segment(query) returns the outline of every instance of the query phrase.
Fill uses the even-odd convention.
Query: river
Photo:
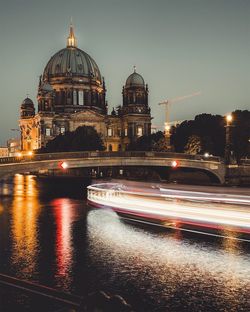
[[[83,182],[67,179],[63,182],[48,181],[29,175],[18,175],[0,184],[0,272],[82,296],[98,290],[103,290],[110,294],[118,294],[124,297],[133,307],[135,311],[177,311],[228,311],[233,312],[250,311],[249,295],[250,291],[250,243],[235,239],[228,239],[224,237],[214,237],[152,227],[132,224],[119,219],[114,212],[106,210],[93,210],[88,207],[86,201],[86,190]],[[2,288],[0,292],[0,310],[4,312],[15,311],[53,311],[53,306],[49,305],[45,308],[31,300],[25,295]]]

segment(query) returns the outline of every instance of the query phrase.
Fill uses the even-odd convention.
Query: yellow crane
[[[171,129],[170,120],[170,108],[172,104],[189,98],[200,95],[201,93],[200,91],[191,94],[178,97],[172,99],[168,99],[158,104],[161,105],[165,105],[165,124],[164,122],[165,135],[169,149],[171,149],[170,144],[170,127]]]

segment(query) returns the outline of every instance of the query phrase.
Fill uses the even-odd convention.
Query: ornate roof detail
[[[45,68],[43,75],[43,80],[45,79],[49,80],[50,78],[57,77],[71,76],[84,77],[91,78],[92,80],[96,80],[102,83],[102,77],[99,69],[95,61],[85,52],[80,49],[76,48],[70,48],[68,47],[61,50],[52,56]]]
[[[74,32],[74,28],[72,23],[71,21],[69,35],[67,39],[67,48],[76,48],[77,46],[77,42]]]

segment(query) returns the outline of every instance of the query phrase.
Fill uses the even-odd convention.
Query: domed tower
[[[150,110],[148,106],[148,86],[146,85],[142,76],[136,72],[136,68],[134,66],[134,72],[127,78],[125,86],[123,88],[123,113],[127,113],[146,114],[150,113]]]
[[[127,79],[124,87],[122,92],[123,96],[123,105],[121,111],[121,115],[123,116],[124,124],[124,136],[128,138],[130,143],[136,141],[138,137],[145,135],[149,135],[151,132],[151,120],[150,109],[148,105],[148,87],[145,83],[143,77],[137,73],[134,66],[134,71]]]
[[[21,149],[24,151],[31,151],[38,148],[38,144],[39,128],[38,123],[36,119],[34,103],[29,97],[25,98],[21,105],[20,114],[20,118],[19,123],[21,138]]]
[[[28,97],[24,99],[21,105],[20,111],[20,115],[21,119],[30,118],[34,117],[35,115],[35,109],[33,101],[29,98]]]
[[[39,112],[70,113],[75,113],[87,109],[91,109],[103,114],[107,113],[105,98],[105,84],[98,67],[95,61],[88,54],[77,47],[77,42],[72,24],[71,23],[69,36],[67,39],[67,46],[52,56],[45,68],[39,84],[38,97]]]

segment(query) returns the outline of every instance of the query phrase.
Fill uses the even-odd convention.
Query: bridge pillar
[[[226,164],[225,177],[225,184],[231,186],[239,186],[241,183],[241,176],[240,169],[238,165],[239,164]]]

